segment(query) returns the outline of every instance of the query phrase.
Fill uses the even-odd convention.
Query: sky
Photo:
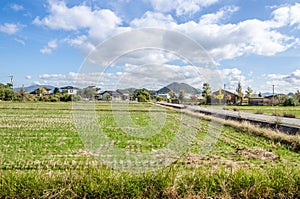
[[[61,87],[69,85],[82,87],[95,84],[103,90],[109,89],[136,87],[143,87],[151,89],[158,89],[174,81],[187,83],[197,88],[201,88],[204,82],[211,83],[214,90],[223,87],[234,92],[239,81],[245,91],[250,86],[255,93],[264,92],[272,92],[273,84],[276,93],[295,92],[300,89],[300,2],[288,0],[120,0],[114,1],[100,0],[0,0],[0,83],[10,83],[12,75],[14,87],[28,86],[33,84],[50,85]],[[205,57],[199,62],[201,55]],[[199,45],[197,49],[193,44]],[[112,60],[107,60],[108,55]]]

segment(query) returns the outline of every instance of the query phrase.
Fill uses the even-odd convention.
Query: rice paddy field
[[[276,140],[268,139],[262,136],[254,135],[247,131],[216,123],[193,116],[185,115],[177,110],[169,109],[148,103],[113,104],[109,103],[95,103],[92,110],[96,117],[96,121],[101,127],[101,135],[112,142],[97,141],[98,136],[91,137],[95,150],[87,140],[86,135],[82,135],[78,130],[78,122],[74,116],[74,110],[71,103],[28,103],[0,102],[0,198],[210,198],[300,198],[300,149]],[[155,156],[154,165],[163,165],[156,169],[139,161],[140,154],[150,154],[162,150],[166,156]],[[102,161],[101,150],[96,149],[104,144],[113,145],[119,152],[110,157],[112,161]],[[129,118],[133,126],[127,126],[118,119],[122,114]],[[89,110],[77,108],[75,113],[83,115]],[[122,158],[128,154],[132,157],[136,156],[135,160]],[[143,134],[138,134],[135,129],[143,129]]]

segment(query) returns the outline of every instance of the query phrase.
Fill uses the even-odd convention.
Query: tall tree
[[[53,93],[55,94],[59,93],[59,88],[55,87]]]
[[[15,96],[15,92],[13,91],[12,84],[9,83],[5,85],[1,83],[0,84],[0,100],[13,100]]]
[[[239,103],[241,104],[241,103],[243,99],[244,94],[243,93],[241,84],[239,81],[238,86],[236,90],[238,98]]]
[[[220,88],[218,92],[218,96],[217,94],[216,99],[220,100],[219,101],[219,104],[223,103],[222,102],[223,97],[224,99],[224,94],[222,93],[222,89]]]
[[[180,90],[179,94],[179,98],[178,96],[180,102],[181,104],[184,98],[185,92],[184,90]]]
[[[299,103],[300,101],[300,91],[298,89],[297,91],[294,96],[295,96],[296,100],[298,100]]]
[[[203,88],[202,95],[204,98],[206,104],[210,103],[211,92],[211,88],[209,83],[203,83]]]
[[[262,93],[260,92],[259,91],[258,97],[262,97]]]
[[[174,98],[175,94],[173,90],[171,90],[168,92],[168,96],[169,95],[171,99]]]
[[[248,98],[251,97],[253,91],[249,86],[246,91],[246,95]]]

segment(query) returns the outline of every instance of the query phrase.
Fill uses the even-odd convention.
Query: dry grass
[[[235,128],[241,130],[245,132],[248,132],[254,135],[261,136],[272,140],[276,142],[280,142],[280,143],[289,145],[291,146],[293,151],[300,151],[300,136],[299,134],[295,135],[290,135],[273,130],[269,128],[262,128],[256,125],[254,125],[247,121],[240,122],[231,120],[227,120],[207,115],[201,113],[197,113],[187,110],[182,110],[183,113],[186,113],[190,115],[199,117],[204,119],[210,121],[218,122],[223,124],[226,126],[234,127]]]

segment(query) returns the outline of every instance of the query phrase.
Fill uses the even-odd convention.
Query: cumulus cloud
[[[198,22],[190,21],[179,23],[172,17],[171,11],[175,10],[178,15],[193,13],[205,6],[209,6],[219,1],[215,0],[211,1],[206,0],[190,1],[177,0],[173,1],[167,0],[152,0],[150,1],[154,8],[154,12],[148,11],[142,17],[133,19],[128,26],[122,26],[122,20],[113,11],[106,9],[92,8],[83,4],[70,7],[63,1],[49,0],[49,15],[42,18],[37,16],[32,23],[40,25],[56,30],[63,30],[72,32],[69,37],[63,40],[70,45],[81,49],[85,56],[92,50],[95,50],[99,43],[112,36],[134,29],[149,27],[162,28],[183,33],[190,37],[203,47],[213,59],[218,62],[225,59],[230,59],[249,54],[271,56],[284,51],[300,43],[299,39],[280,32],[280,27],[290,25],[295,25],[299,24],[298,15],[299,4],[278,8],[272,12],[272,17],[268,20],[263,20],[253,19],[242,21],[238,23],[233,23],[221,24],[222,20],[238,10],[235,6],[221,8],[219,11],[201,16]],[[54,48],[46,46],[40,52],[50,54]],[[190,49],[186,47],[185,52],[192,54],[194,49]],[[116,49],[111,46],[110,52]],[[288,9],[288,14],[285,13]]]
[[[49,0],[49,15],[41,19],[39,16],[34,19],[33,24],[45,26],[51,29],[60,29],[68,31],[77,31],[86,29],[90,38],[98,41],[105,38],[109,35],[111,31],[121,24],[121,19],[117,16],[111,10],[105,9],[97,9],[93,10],[89,7],[85,5],[79,5],[71,7],[68,7],[64,1]]]
[[[28,75],[24,77],[29,80],[33,78],[32,77],[31,75]]]
[[[235,6],[228,6],[230,7],[225,7],[221,9],[215,13],[205,14],[207,15],[202,15],[200,19],[200,24],[211,24],[218,23],[218,22],[227,18],[233,13],[237,11],[238,11],[239,8]]]
[[[5,23],[2,25],[0,25],[0,32],[6,33],[7,34],[11,34],[9,35],[17,33],[23,26],[24,25],[19,24],[9,23]]]
[[[241,83],[242,87],[246,87],[250,84],[251,80],[247,79],[245,75],[242,72],[242,71],[236,68],[231,68],[227,69],[224,69],[220,70],[220,74],[221,74],[224,84],[226,84],[226,89],[233,91],[235,91],[236,88],[239,82]]]
[[[55,48],[56,49],[58,47],[57,40],[52,40],[48,42],[48,44],[41,49],[40,50],[41,53],[44,54],[51,54]]]
[[[91,85],[95,85],[103,88],[104,89],[111,89],[128,88],[132,87],[139,88],[158,89],[172,82],[185,82],[197,88],[201,88],[204,82],[209,82],[215,90],[216,89],[223,85],[221,76],[219,70],[215,69],[199,67],[188,65],[182,66],[166,64],[153,64],[135,65],[127,64],[121,68],[111,68],[104,71],[77,73],[71,72],[67,74],[44,74],[39,76],[42,83],[46,81],[54,85],[74,85],[83,87]]]
[[[295,92],[295,90],[300,89],[300,70],[298,69],[288,74],[269,74],[267,75],[268,79],[268,81],[266,82],[269,87],[272,85],[275,85],[277,91],[284,92]]]
[[[204,7],[207,7],[214,4],[218,2],[218,0],[149,0],[151,4],[156,11],[163,12],[170,12],[174,10],[175,11],[177,16],[187,15],[191,15],[194,14],[199,11]]]
[[[293,26],[295,25],[299,30],[300,26],[300,14],[299,16],[300,10],[300,3],[296,3],[293,5],[287,6],[283,6],[276,9],[272,12],[272,13],[274,20],[275,23],[273,23],[279,27],[286,26],[286,25]]]

